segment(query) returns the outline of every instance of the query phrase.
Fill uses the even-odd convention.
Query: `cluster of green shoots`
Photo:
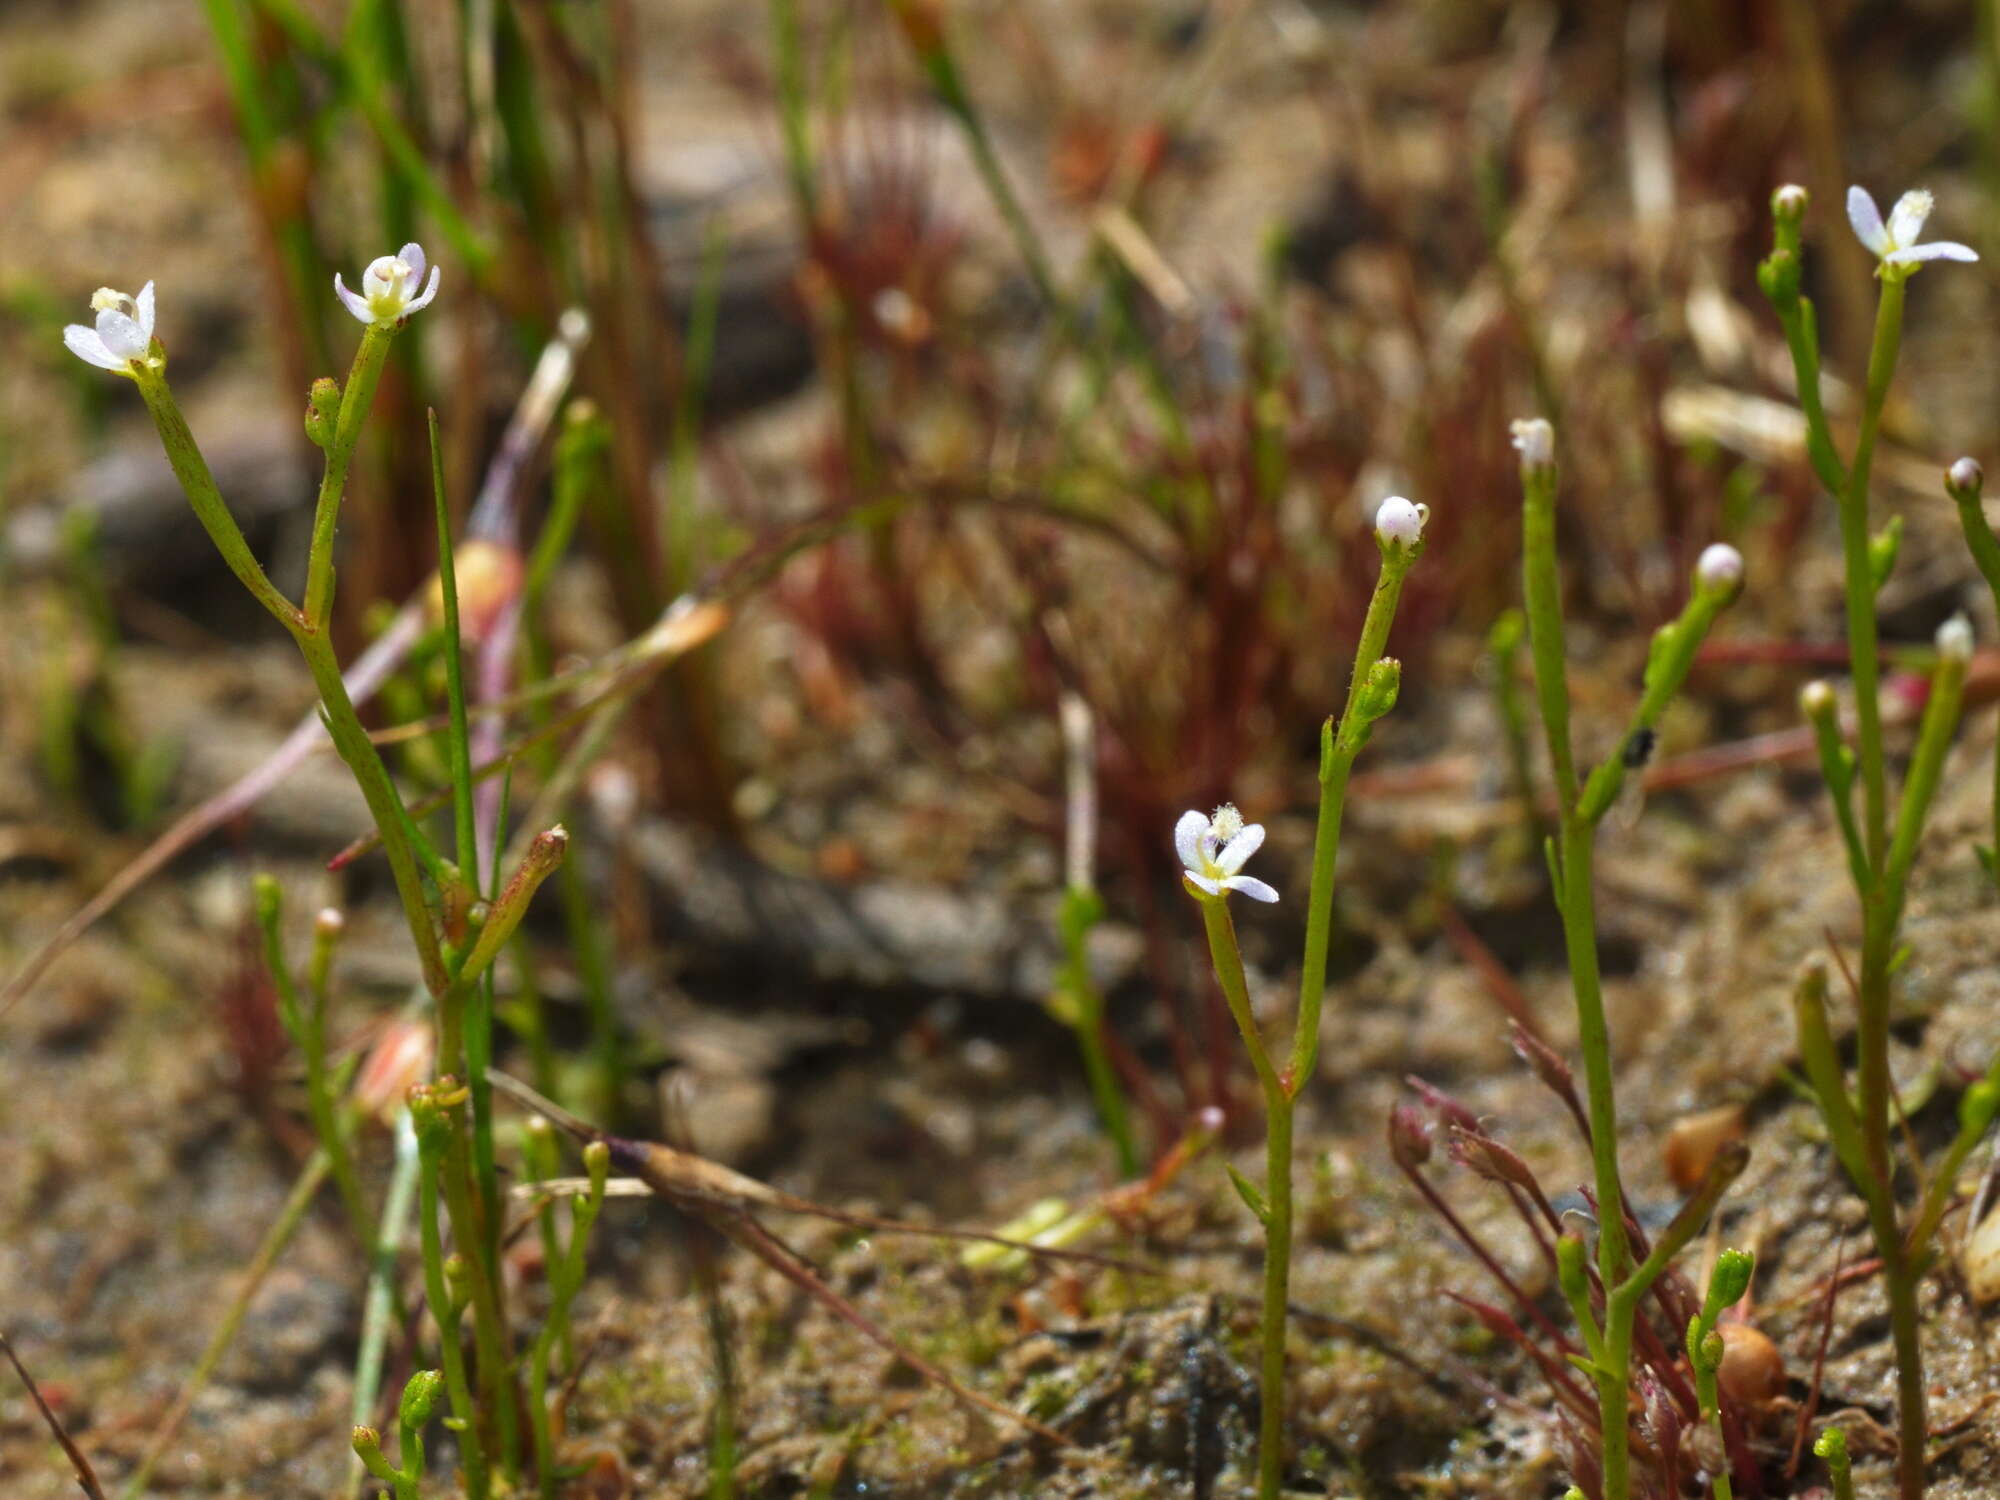
[[[1889,1306],[1899,1368],[1900,1500],[1923,1495],[1926,1425],[1916,1294],[1961,1167],[2000,1110],[2000,1059],[1963,1097],[1958,1135],[1912,1206],[1900,1207],[1890,1143],[1897,1110],[1887,1061],[1892,988],[1911,869],[1960,714],[1972,636],[1962,616],[1939,630],[1927,698],[1900,797],[1891,808],[1874,603],[1897,558],[1900,524],[1869,530],[1869,470],[1899,345],[1905,283],[1925,261],[1973,259],[1963,245],[1918,241],[1931,197],[1908,194],[1885,221],[1864,191],[1854,189],[1848,207],[1855,231],[1879,260],[1880,305],[1853,454],[1841,458],[1820,397],[1818,340],[1811,302],[1799,292],[1803,190],[1789,186],[1775,195],[1776,248],[1759,273],[1795,360],[1812,468],[1838,502],[1854,692],[1854,744],[1847,744],[1832,688],[1815,682],[1804,695],[1864,916],[1857,993],[1858,1086],[1850,1093],[1828,1023],[1826,964],[1808,961],[1795,993],[1800,1051],[1836,1155],[1866,1204]],[[1631,1390],[1635,1323],[1653,1286],[1704,1225],[1748,1158],[1741,1145],[1719,1152],[1686,1204],[1642,1257],[1635,1251],[1618,1154],[1618,1118],[1595,918],[1594,858],[1599,827],[1650,753],[1660,718],[1681,688],[1712,625],[1743,589],[1743,558],[1720,542],[1701,554],[1683,612],[1654,633],[1637,706],[1612,751],[1593,767],[1580,770],[1572,746],[1557,532],[1555,430],[1539,418],[1514,424],[1523,486],[1524,618],[1556,807],[1544,851],[1564,933],[1585,1079],[1597,1222],[1594,1250],[1573,1232],[1556,1244],[1559,1279],[1580,1331],[1597,1396],[1601,1500],[1626,1500],[1634,1492]],[[1332,886],[1347,773],[1372,724],[1395,700],[1397,664],[1381,655],[1402,578],[1421,548],[1421,516],[1402,538],[1387,506],[1378,529],[1384,563],[1359,650],[1346,713],[1326,726],[1302,988],[1290,1065],[1275,1066],[1252,1008],[1225,896],[1231,890],[1274,901],[1274,890],[1237,872],[1263,836],[1229,807],[1184,818],[1178,833],[1189,891],[1201,901],[1216,972],[1265,1097],[1268,1165],[1263,1188],[1231,1174],[1267,1234],[1258,1494],[1280,1493],[1285,1324],[1292,1230],[1291,1155],[1296,1096],[1312,1074],[1323,989]],[[1685,1337],[1705,1420],[1715,1421],[1720,1317],[1748,1288],[1751,1258],[1726,1251]],[[1981,471],[1967,458],[1949,469],[1944,487],[1959,509],[1969,547],[2000,608],[2000,548],[1980,508]],[[1817,1445],[1839,1494],[1851,1493],[1843,1438],[1833,1429]],[[1996,757],[1994,844],[1978,852],[1988,874],[2000,882],[2000,757]],[[1730,1479],[1718,1472],[1714,1494],[1728,1500]]]
[[[1900,937],[1911,873],[1960,714],[1972,644],[1970,625],[1958,616],[1939,629],[1927,697],[1899,796],[1893,799],[1880,692],[1876,600],[1895,563],[1900,537],[1899,518],[1871,533],[1869,472],[1898,355],[1907,282],[1926,260],[1975,258],[1963,245],[1917,240],[1933,202],[1922,190],[1904,195],[1885,222],[1866,191],[1851,188],[1847,211],[1857,234],[1878,259],[1878,308],[1852,451],[1843,459],[1822,402],[1816,312],[1801,290],[1801,224],[1808,204],[1804,189],[1786,186],[1773,195],[1774,249],[1760,268],[1759,281],[1781,323],[1792,355],[1813,471],[1837,503],[1845,571],[1845,609],[1854,696],[1852,744],[1847,743],[1832,687],[1813,682],[1802,696],[1842,835],[1862,918],[1858,972],[1854,974],[1856,1079],[1851,1093],[1829,1021],[1827,966],[1816,954],[1806,962],[1793,996],[1800,1054],[1835,1155],[1865,1205],[1888,1307],[1898,1372],[1898,1494],[1916,1500],[1924,1494],[1927,1427],[1918,1291],[1961,1168],[2000,1108],[2000,1056],[1962,1097],[1957,1136],[1912,1203],[1904,1204],[1891,1147],[1901,1109],[1891,1078],[1889,1048],[1895,978],[1905,956]],[[1943,486],[1958,508],[1968,546],[2000,605],[2000,550],[1981,510],[1979,465],[1962,458],[1948,469]],[[2000,875],[1992,848],[1979,851],[1989,875]]]
[[[413,1377],[401,1403],[401,1468],[389,1466],[371,1429],[358,1425],[353,1446],[364,1468],[401,1500],[416,1495],[423,1473],[422,1429],[442,1394],[459,1450],[465,1490],[474,1500],[518,1491],[530,1464],[542,1495],[552,1500],[560,1484],[547,1394],[553,1366],[576,1367],[567,1315],[582,1275],[589,1234],[604,1196],[608,1158],[601,1144],[586,1150],[587,1184],[573,1198],[569,1239],[561,1242],[552,1199],[541,1205],[552,1309],[524,1362],[515,1345],[500,1266],[504,1215],[489,1068],[493,1045],[493,964],[518,927],[538,886],[563,863],[568,838],[560,824],[535,834],[503,878],[501,829],[475,830],[474,781],[453,551],[432,414],[431,436],[439,550],[439,619],[448,704],[444,749],[450,784],[450,854],[441,851],[399,790],[348,695],[332,638],[335,539],[350,465],[394,338],[438,288],[418,246],[372,262],[357,293],[335,279],[335,291],[364,328],[347,380],[318,379],[309,393],[305,430],[325,454],[302,598],[296,603],[267,576],[238,527],[169,388],[165,349],[155,336],[153,286],[132,297],[106,289],[94,297],[95,328],[73,324],[64,337],[79,358],[133,380],[153,419],[171,465],[201,524],[236,577],[294,639],[318,691],[323,724],[366,800],[420,964],[427,1021],[434,1034],[434,1075],[389,1104],[399,1163],[379,1214],[365,1198],[355,1160],[356,1127],[366,1113],[328,1057],[325,1017],[340,915],[320,915],[302,987],[283,952],[283,895],[275,882],[259,881],[256,903],[281,1017],[299,1047],[318,1150],[295,1203],[331,1175],[363,1250],[375,1263],[362,1346],[379,1352],[396,1305],[396,1263],[412,1190],[417,1192],[424,1294],[439,1332],[439,1369]],[[528,1177],[551,1176],[553,1143],[530,1134]],[[357,1390],[357,1423],[372,1409],[373,1385]],[[468,1369],[459,1331],[469,1313],[474,1353]],[[481,848],[497,851],[482,870]]]

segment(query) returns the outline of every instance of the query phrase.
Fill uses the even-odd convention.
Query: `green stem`
[[[171,467],[205,531],[239,581],[287,630],[297,634],[305,617],[271,581],[262,569],[223,499],[202,454],[166,383],[163,358],[132,363],[135,382],[156,426]]]
[[[491,1490],[486,1459],[479,1430],[478,1411],[467,1376],[459,1337],[460,1309],[448,1286],[439,1220],[439,1200],[447,1150],[446,1134],[454,1129],[449,1119],[426,1100],[417,1104],[421,1169],[420,1216],[421,1251],[427,1298],[439,1327],[442,1364],[471,1500],[485,1500]]]
[[[1266,1249],[1262,1314],[1258,1483],[1259,1500],[1278,1500],[1283,1478],[1282,1433],[1292,1220],[1291,1162],[1294,1100],[1274,1067],[1251,1008],[1243,966],[1226,897],[1198,893],[1215,972],[1250,1056],[1266,1103],[1267,1173],[1262,1215]]]
[[[315,507],[303,612],[305,630],[320,634],[327,633],[334,588],[334,538],[351,458],[382,373],[397,326],[373,323],[366,326],[344,386],[334,436],[326,451],[326,461]]]
[[[1905,285],[1900,275],[1883,275],[1867,376],[1861,422],[1846,484],[1839,493],[1839,517],[1845,568],[1845,597],[1852,673],[1856,696],[1858,756],[1864,791],[1863,829],[1871,868],[1879,868],[1888,840],[1888,810],[1879,695],[1879,669],[1874,577],[1870,554],[1868,481],[1882,413],[1899,348]]]
[[[1323,725],[1319,776],[1320,796],[1308,899],[1307,927],[1288,1086],[1293,1095],[1311,1079],[1315,1070],[1331,934],[1333,896],[1346,791],[1353,763],[1367,738],[1372,721],[1356,710],[1376,665],[1382,659],[1405,579],[1418,550],[1391,544],[1384,548],[1381,566],[1358,642],[1346,703],[1337,725],[1331,718]]]
[[[395,1163],[378,1230],[371,1247],[371,1268],[365,1297],[360,1347],[357,1355],[352,1408],[356,1425],[365,1423],[373,1413],[390,1328],[397,1320],[397,1261],[406,1229],[412,1191],[420,1174],[420,1151],[406,1111],[399,1111],[395,1131]],[[357,1472],[351,1478],[348,1491],[351,1496],[359,1486]]]
[[[496,1424],[499,1467],[510,1480],[517,1471],[519,1448],[518,1420],[511,1374],[513,1365],[507,1327],[501,1313],[495,1281],[480,1267],[475,1267],[470,1279],[480,1403]],[[485,1240],[483,1221],[474,1200],[472,1167],[468,1157],[464,1133],[455,1114],[449,1114],[442,1175],[444,1196],[457,1243],[478,1257]]]
[[[1919,1307],[1916,1299],[1921,1273],[1898,1252],[1893,1259],[1886,1257],[1884,1269],[1897,1370],[1898,1412],[1898,1489],[1900,1500],[1924,1500],[1928,1431]]]

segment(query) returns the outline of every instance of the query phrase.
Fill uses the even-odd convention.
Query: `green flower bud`
[[[438,1400],[444,1389],[444,1378],[439,1370],[425,1370],[414,1373],[405,1386],[399,1409],[399,1420],[406,1429],[420,1429],[430,1422]]]
[[[1378,660],[1370,669],[1355,703],[1355,715],[1362,725],[1371,724],[1391,711],[1395,706],[1400,690],[1400,661],[1394,658],[1385,657]]]
[[[307,435],[314,444],[322,448],[328,447],[333,441],[342,397],[338,383],[330,377],[322,377],[312,382],[304,422]]]
[[[1900,515],[1892,517],[1870,540],[1868,550],[1871,574],[1874,588],[1879,591],[1885,584],[1899,555],[1904,529],[1904,518]]]
[[[1740,1301],[1747,1291],[1755,1268],[1755,1257],[1752,1253],[1733,1249],[1725,1249],[1721,1253],[1711,1274],[1704,1309],[1704,1317],[1711,1320],[1723,1310]]]

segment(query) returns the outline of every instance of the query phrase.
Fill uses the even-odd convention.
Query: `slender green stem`
[[[459,600],[455,576],[455,559],[436,410],[426,412],[430,445],[444,644],[443,648],[449,717],[448,742],[453,801],[456,854],[459,870],[469,877],[476,873],[477,861],[469,729],[464,680]],[[445,1065],[455,1067],[458,1059],[446,1058]]]
[[[397,1263],[407,1224],[411,1197],[420,1173],[420,1151],[407,1111],[399,1111],[395,1128],[395,1162],[380,1221],[380,1229],[371,1246],[371,1268],[365,1296],[361,1337],[357,1355],[352,1408],[355,1423],[365,1423],[372,1413],[379,1386],[389,1333],[397,1318]],[[352,1473],[347,1493],[354,1494],[358,1488],[359,1471]]]
[[[1294,1102],[1269,1056],[1250,1004],[1245,974],[1226,897],[1198,893],[1215,973],[1250,1055],[1266,1104],[1267,1177],[1261,1206],[1266,1248],[1262,1310],[1258,1490],[1260,1500],[1275,1500],[1282,1488],[1285,1358],[1292,1220],[1291,1163]]]
[[[1337,726],[1331,718],[1323,725],[1319,774],[1320,796],[1307,909],[1307,927],[1288,1086],[1294,1094],[1309,1082],[1315,1071],[1332,923],[1332,908],[1345,794],[1354,760],[1366,742],[1374,720],[1387,706],[1378,707],[1373,717],[1364,711],[1364,697],[1384,653],[1404,580],[1421,550],[1390,542],[1383,547],[1382,562],[1358,643],[1347,698]]]
[[[1140,1163],[1126,1101],[1109,1056],[1104,1037],[1104,1000],[1089,965],[1088,935],[1104,913],[1101,898],[1089,886],[1071,886],[1066,890],[1058,920],[1065,953],[1059,992],[1067,1004],[1065,1018],[1074,1031],[1097,1113],[1115,1148],[1121,1179],[1136,1176]]]
[[[422,884],[415,831],[387,770],[351,703],[331,641],[322,633],[302,631],[296,636],[321,698],[327,728],[337,750],[358,783],[378,831],[418,954],[427,990],[435,997],[443,995],[450,983]]]
[[[1844,1430],[1829,1426],[1814,1443],[1814,1453],[1826,1464],[1835,1500],[1855,1500],[1855,1496]]]
[[[2000,611],[2000,544],[1987,521],[1981,501],[1983,477],[1977,465],[1963,458],[1946,473],[1945,488],[1956,505],[1967,546],[1994,600],[1996,611]],[[1994,793],[1992,803],[1992,841],[1982,858],[1990,878],[2000,883],[2000,740],[1996,741],[1994,760]]]
[[[396,330],[394,325],[372,323],[366,326],[344,387],[333,439],[326,451],[326,461],[315,507],[303,612],[306,630],[321,634],[327,633],[334,588],[334,540],[348,472],[361,429],[371,405]]]
[[[1839,517],[1845,568],[1846,609],[1852,673],[1856,697],[1858,756],[1864,795],[1863,832],[1871,867],[1879,869],[1888,841],[1888,809],[1879,694],[1878,632],[1875,611],[1876,586],[1870,557],[1868,482],[1884,404],[1899,349],[1904,296],[1904,278],[1893,274],[1883,276],[1867,376],[1860,427],[1845,486],[1839,491]]]
[[[609,1166],[609,1149],[600,1141],[585,1149],[585,1160],[590,1182],[589,1191],[573,1199],[571,1233],[563,1254],[548,1267],[551,1307],[531,1349],[528,1389],[539,1486],[543,1500],[556,1500],[559,1489],[551,1424],[546,1394],[553,1351],[568,1340],[570,1306],[584,1279],[590,1234],[602,1205]]]
[[[519,1435],[512,1374],[513,1364],[507,1325],[501,1312],[496,1281],[485,1270],[476,1267],[469,1279],[473,1315],[480,1403],[496,1426],[497,1463],[503,1475],[510,1479],[518,1471]],[[473,1173],[466,1146],[465,1132],[455,1115],[448,1112],[442,1180],[444,1197],[457,1243],[477,1255],[486,1238],[483,1219],[473,1194]]]
[[[1567,810],[1575,804],[1579,790],[1569,725],[1564,617],[1557,552],[1555,503],[1556,473],[1553,463],[1524,462],[1521,468],[1523,487],[1523,586],[1538,703],[1548,746],[1559,806]]]
[[[288,630],[296,633],[304,623],[302,614],[265,574],[223,499],[202,454],[166,383],[163,358],[132,363],[135,382],[153,419],[171,467],[205,531],[239,581]]]
[[[352,1229],[363,1248],[374,1243],[373,1223],[350,1150],[346,1122],[341,1118],[326,1065],[324,1042],[324,986],[313,987],[310,1005],[303,1005],[282,941],[283,899],[281,887],[272,876],[259,874],[254,881],[255,902],[266,967],[274,985],[281,1020],[299,1048],[305,1069],[309,1112],[321,1150],[325,1150]]]
[[[439,1327],[442,1364],[471,1500],[487,1500],[491,1484],[475,1404],[458,1335],[463,1304],[454,1297],[447,1281],[439,1218],[439,1202],[448,1146],[447,1135],[455,1128],[427,1090],[420,1090],[411,1104],[420,1146],[420,1237],[426,1296]]]

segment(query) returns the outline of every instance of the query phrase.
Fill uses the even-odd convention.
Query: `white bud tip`
[[[345,922],[344,914],[338,908],[328,907],[322,909],[315,918],[316,927],[322,932],[338,933],[344,930]]]
[[[1971,625],[1966,616],[1961,613],[1953,616],[1939,627],[1936,637],[1936,646],[1941,656],[1949,660],[1964,662],[1971,658],[1973,647],[1973,634]]]
[[[1816,718],[1833,710],[1835,706],[1835,692],[1828,682],[1816,679],[1806,684],[1800,694],[1800,708],[1808,718]]]
[[[1390,496],[1382,502],[1376,514],[1375,529],[1379,538],[1405,546],[1414,546],[1421,540],[1423,529],[1428,516],[1428,506],[1414,503],[1402,496]]]
[[[1553,429],[1548,421],[1540,418],[1515,420],[1511,425],[1512,444],[1520,452],[1523,464],[1539,466],[1551,464],[1553,460]]]
[[[1778,212],[1791,216],[1797,216],[1803,213],[1807,205],[1808,197],[1806,189],[1798,184],[1786,184],[1776,191],[1773,198],[1773,206]]]
[[[1977,491],[1983,484],[1983,470],[1975,460],[1968,456],[1959,458],[1952,464],[1947,472],[1948,486],[1957,491]]]
[[[1741,584],[1744,574],[1743,558],[1737,549],[1725,543],[1715,543],[1706,548],[1700,556],[1697,565],[1697,578],[1703,587],[1733,589]]]

